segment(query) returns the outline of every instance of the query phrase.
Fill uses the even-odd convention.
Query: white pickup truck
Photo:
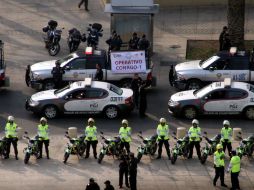
[[[67,84],[70,82],[84,80],[84,78],[94,78],[96,73],[96,64],[100,64],[102,68],[103,72],[103,80],[108,82],[115,83],[122,87],[130,87],[131,81],[133,77],[133,73],[117,73],[112,70],[111,66],[111,62],[109,61],[107,52],[104,50],[96,50],[90,51],[78,51],[71,54],[59,60],[61,65],[65,72],[63,75],[63,82]],[[26,73],[26,84],[31,87],[38,90],[43,90],[54,89],[55,85],[53,81],[53,77],[51,73],[52,69],[55,65],[56,60],[47,61],[36,63],[32,65],[28,65]],[[147,82],[149,86],[155,83],[155,79],[152,75],[152,68],[150,68],[150,64],[146,63],[146,69],[142,72],[138,72],[140,77]]]

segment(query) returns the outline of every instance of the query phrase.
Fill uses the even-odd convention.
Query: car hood
[[[174,101],[180,101],[184,100],[197,99],[197,97],[193,94],[195,90],[187,90],[189,91],[184,91],[176,93],[171,96],[171,100]]]
[[[35,94],[31,96],[31,98],[33,101],[37,101],[51,99],[56,99],[58,98],[54,93],[55,90],[49,90],[45,91],[42,91]]]
[[[180,63],[175,66],[175,71],[177,72],[187,70],[194,70],[201,69],[200,65],[199,64],[201,60],[194,60],[196,61],[191,61]]]
[[[49,61],[39,62],[32,65],[31,66],[31,71],[36,72],[36,71],[45,70],[52,70],[52,69],[55,65],[56,60],[51,60]]]
[[[133,96],[133,91],[131,89],[123,88],[122,88],[123,92],[122,96],[124,97],[128,97],[126,98]]]

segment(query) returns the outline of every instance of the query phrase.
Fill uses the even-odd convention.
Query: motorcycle
[[[210,139],[207,136],[207,131],[206,133],[205,131],[203,136],[207,142],[206,143],[205,148],[204,146],[201,150],[201,156],[200,160],[201,164],[204,164],[206,161],[208,157],[209,156],[213,155],[216,150],[216,145],[220,143],[221,135],[222,134],[217,134],[217,135]]]
[[[86,36],[85,34],[81,35],[80,31],[75,28],[74,28],[70,30],[69,31],[69,36],[67,37],[67,41],[70,52],[71,53],[77,50],[82,40],[83,43],[84,42],[86,41]]]
[[[138,137],[142,140],[142,144],[137,148],[138,153],[137,154],[137,159],[139,163],[143,155],[148,155],[152,156],[156,153],[158,145],[157,144],[157,135],[155,135],[148,137],[144,138],[142,135],[142,134],[141,130],[138,135]]]
[[[253,134],[248,137],[244,139],[240,136],[237,136],[241,141],[239,145],[236,149],[237,155],[241,158],[243,157],[241,156],[246,156],[251,157],[253,153],[254,147],[254,136]],[[239,132],[239,135],[241,135],[241,132]]]
[[[44,37],[45,46],[51,56],[54,56],[58,54],[60,50],[60,45],[59,43],[61,39],[62,30],[58,30],[56,29],[57,25],[58,25],[56,21],[52,21],[52,20],[48,22],[48,26],[47,26],[42,29],[43,31],[43,32],[47,33],[46,37]],[[64,29],[63,27],[62,29]]]
[[[88,34],[87,41],[87,45],[88,47],[92,47],[93,49],[97,49],[97,46],[99,42],[99,37],[103,37],[102,30],[103,32],[102,25],[98,23],[93,23],[95,24],[89,24],[89,27],[87,28]]]
[[[24,161],[25,164],[28,164],[29,160],[32,155],[36,157],[37,159],[39,156],[39,152],[38,141],[40,140],[38,135],[37,134],[34,138],[30,138],[28,135],[28,132],[25,132],[25,135],[23,137],[28,140],[28,146],[24,148],[23,153],[25,154]]]
[[[83,155],[85,151],[87,146],[85,140],[85,135],[82,135],[77,138],[71,138],[68,134],[68,132],[66,132],[65,137],[68,138],[70,143],[67,143],[67,147],[66,145],[64,156],[63,163],[66,163],[70,155],[77,155],[78,157],[78,158],[83,156]]]
[[[119,136],[114,137],[114,139],[109,138],[105,138],[105,135],[104,137],[103,132],[99,132],[102,134],[100,135],[103,141],[102,142],[102,148],[100,149],[100,153],[98,159],[98,161],[99,165],[102,161],[105,155],[110,156],[116,156],[119,160],[122,156],[126,155],[126,151],[122,150],[120,147],[120,145],[121,141]]]
[[[171,164],[175,164],[176,161],[178,156],[184,156],[182,157],[187,158],[189,153],[189,139],[188,135],[186,135],[182,138],[177,139],[175,131],[172,136],[176,141],[176,143],[172,149]]]
[[[0,157],[4,158],[6,156],[7,148],[7,138],[6,137],[2,137],[4,138],[0,139]]]

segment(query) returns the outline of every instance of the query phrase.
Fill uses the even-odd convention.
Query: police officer
[[[47,154],[47,159],[49,159],[49,148],[48,150],[49,144],[49,137],[48,128],[47,119],[43,117],[40,120],[40,124],[38,126],[37,135],[38,133],[39,141],[38,140],[39,154],[40,152],[38,159],[41,159],[42,157],[42,153],[43,143],[45,147],[46,156]]]
[[[128,154],[130,153],[130,149],[131,135],[131,129],[128,125],[128,121],[125,119],[123,119],[122,122],[122,126],[119,131],[119,134],[121,141],[120,147],[122,150],[125,146],[125,148]]]
[[[219,37],[220,51],[224,50],[223,49],[224,36],[227,30],[228,30],[227,26],[224,26],[222,32],[221,32]]]
[[[100,190],[100,189],[99,185],[95,182],[94,178],[90,178],[89,180],[89,184],[87,184],[86,189],[87,190]]]
[[[104,182],[105,186],[104,190],[114,190],[113,184],[112,186],[111,183],[109,180],[107,180]]]
[[[138,161],[137,158],[134,157],[134,153],[130,153],[129,169],[129,175],[130,189],[133,190],[137,190],[137,165]]]
[[[88,158],[90,153],[90,145],[92,145],[93,150],[94,158],[97,159],[97,154],[96,149],[98,141],[97,140],[97,129],[95,125],[94,126],[95,122],[93,118],[89,118],[88,121],[88,125],[85,130],[86,139],[85,137],[85,139],[87,143],[86,155],[85,158]]]
[[[229,155],[230,156],[231,156],[232,144],[231,146],[232,134],[232,128],[230,128],[230,122],[228,120],[224,120],[223,123],[223,128],[221,130],[221,141],[223,148],[224,153],[227,147]]]
[[[88,6],[88,0],[81,0],[78,6],[80,8],[83,3],[85,7],[86,12],[87,11],[89,11]]]
[[[170,66],[169,75],[169,82],[171,86],[173,86],[174,78],[174,69],[173,65]]]
[[[132,35],[132,37],[129,41],[128,48],[130,50],[137,50],[138,48],[138,43],[140,39],[138,38],[140,37],[138,37],[136,32],[135,31]]]
[[[145,114],[147,107],[147,95],[146,90],[145,86],[146,88],[146,83],[144,82],[141,86],[140,84],[139,93],[139,113],[140,117],[144,117],[146,116]]]
[[[169,137],[169,127],[166,123],[166,119],[164,118],[160,118],[160,123],[157,127],[157,131],[158,139],[157,137],[158,143],[158,147],[159,145],[158,151],[158,155],[157,159],[160,159],[161,157],[162,151],[162,147],[164,143],[164,147],[165,146],[168,157],[170,160],[170,156],[169,141],[168,143]]]
[[[142,82],[142,80],[139,76],[138,73],[135,73],[131,82],[131,90],[132,88],[134,95],[133,93],[134,101],[136,108],[138,108],[139,104],[139,88]]]
[[[123,182],[123,177],[125,177],[125,183],[126,187],[130,188],[129,187],[128,176],[128,156],[126,156],[122,155],[120,159],[119,170],[119,188],[122,188]]]
[[[96,64],[96,69],[95,80],[100,81],[104,80],[103,79],[103,71],[100,64]]]
[[[201,139],[200,138],[201,134],[201,130],[199,126],[199,121],[196,119],[195,118],[192,122],[192,126],[190,128],[188,132],[188,134],[190,141],[189,147],[190,151],[189,154],[188,159],[191,159],[193,154],[193,150],[194,146],[195,146],[197,154],[199,159],[201,158],[200,147],[200,143]]]
[[[17,125],[14,121],[14,117],[12,116],[8,116],[8,120],[5,127],[5,136],[7,139],[7,150],[6,154],[5,159],[8,159],[9,158],[11,143],[13,146],[16,160],[18,160],[18,156],[17,141],[18,141],[17,134]]]
[[[230,153],[232,153],[232,158],[231,158],[229,166],[227,171],[231,173],[231,180],[232,186],[231,190],[235,190],[240,189],[238,177],[240,172],[241,166],[241,160],[239,156],[237,155],[235,150],[234,150]]]
[[[220,144],[219,143],[216,147],[217,151],[214,154],[214,160],[215,176],[213,181],[213,185],[216,186],[216,182],[220,176],[221,186],[226,187],[228,186],[224,183],[224,171],[225,163],[224,161],[225,157],[225,153],[223,151],[223,146]]]
[[[64,71],[60,66],[60,62],[58,61],[56,61],[55,64],[57,66],[53,67],[53,68],[51,72],[51,73],[53,76],[54,83],[56,88],[60,88],[62,85],[62,77],[65,72]]]

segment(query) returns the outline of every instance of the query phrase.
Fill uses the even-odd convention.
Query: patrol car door
[[[204,96],[202,98],[202,105],[203,111],[205,114],[216,113],[220,113],[225,112],[225,106],[224,102],[226,93],[226,90],[224,89],[217,89],[213,91],[208,93]]]
[[[77,90],[68,94],[67,95],[65,98],[66,99],[66,103],[64,105],[65,112],[78,113],[82,113],[87,111],[88,110],[87,105],[88,107],[87,101],[84,97],[86,92],[83,88],[82,90]]]
[[[225,105],[225,111],[229,112],[227,113],[230,114],[235,114],[240,112],[244,109],[245,105],[249,103],[248,94],[245,90],[239,89],[229,88],[231,89],[227,89],[225,100],[223,102]]]
[[[96,66],[96,64],[99,64],[101,67],[103,71],[103,79],[105,80],[106,73],[105,68],[105,63],[106,59],[103,57],[88,57],[87,59],[86,68],[87,76],[90,78],[94,79],[97,71]]]
[[[231,73],[230,68],[226,65],[230,65],[229,60],[222,58],[220,58],[210,65],[205,69],[206,73],[206,80],[211,82],[222,81],[226,78],[230,78],[231,77]]]
[[[87,76],[86,69],[85,71],[86,60],[83,58],[78,58],[71,61],[64,67],[65,69],[65,74],[63,76],[63,80],[68,81],[73,81],[84,80]]]
[[[249,61],[249,57],[247,56],[236,56],[231,59],[229,67],[230,67],[231,73],[231,79],[235,81],[249,82],[248,81],[250,80]]]

